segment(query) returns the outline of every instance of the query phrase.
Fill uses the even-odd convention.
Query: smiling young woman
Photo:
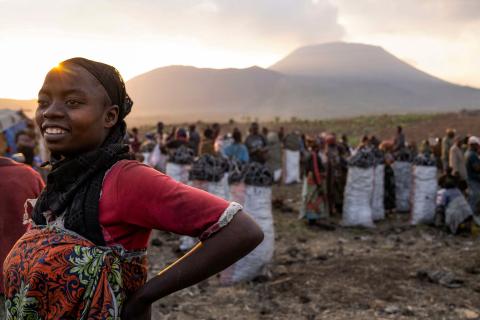
[[[126,132],[124,119],[130,111],[133,103],[126,93],[124,83],[118,71],[109,65],[81,58],[73,58],[63,62],[48,73],[39,94],[36,119],[51,155],[52,170],[47,179],[47,185],[36,203],[31,216],[29,231],[18,241],[9,254],[4,265],[6,306],[8,319],[150,319],[150,304],[171,293],[196,283],[220,271],[251,251],[262,241],[263,235],[256,223],[241,211],[241,205],[227,202],[204,192],[176,182],[167,176],[130,158],[127,147],[121,143]],[[201,238],[201,244],[172,266],[147,282],[146,247],[152,228]]]

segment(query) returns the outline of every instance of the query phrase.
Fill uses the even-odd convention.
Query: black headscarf
[[[126,92],[124,81],[118,71],[113,66],[83,58],[72,58],[61,63],[62,66],[74,65],[82,67],[95,77],[105,89],[113,105],[117,105],[119,109],[119,121],[112,129],[100,148],[74,157],[62,160],[51,159],[52,170],[47,178],[47,185],[36,203],[31,219],[38,225],[43,225],[47,224],[46,215],[57,217],[64,213],[64,226],[86,238],[97,245],[106,245],[98,217],[99,202],[103,180],[107,170],[118,161],[124,159],[131,159],[127,145],[122,144],[126,131],[125,117],[130,113],[133,103]]]

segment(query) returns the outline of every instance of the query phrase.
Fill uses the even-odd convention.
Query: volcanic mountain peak
[[[353,43],[334,42],[330,43],[302,47],[294,51],[278,62],[269,68],[288,75],[297,75],[324,78],[349,80],[348,79],[372,81],[416,81],[441,82],[441,80],[425,73],[404,62],[388,52],[381,47],[372,45]]]

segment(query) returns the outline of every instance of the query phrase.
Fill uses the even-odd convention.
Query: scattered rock
[[[305,304],[311,302],[311,298],[307,296],[302,295],[302,296],[299,297],[300,302],[303,304]]]
[[[279,265],[274,268],[275,273],[280,276],[288,274],[289,271],[287,267],[283,265]]]
[[[334,231],[336,230],[336,226],[330,223],[322,222],[318,222],[314,225],[317,227],[321,229],[321,230],[328,231]]]
[[[369,304],[365,303],[360,303],[356,304],[356,307],[360,310],[369,310],[371,308]]]
[[[423,233],[422,236],[423,239],[428,242],[432,242],[434,239],[434,237],[430,235],[426,234]]]
[[[321,255],[317,255],[315,258],[315,259],[320,261],[324,261],[328,260],[329,256],[324,254],[319,254]]]
[[[402,309],[401,314],[404,316],[410,317],[415,316],[415,313],[413,312],[413,308],[409,306],[406,306],[408,307]]]
[[[266,308],[262,308],[260,312],[261,315],[267,315],[271,313],[271,310],[270,310]]]
[[[273,208],[277,209],[282,212],[287,213],[295,212],[294,211],[294,209],[284,203],[283,199],[277,198],[272,200],[272,204]],[[288,202],[288,199],[287,200]]]
[[[384,308],[384,312],[388,314],[396,314],[400,312],[400,307],[396,305],[389,305]]]
[[[465,271],[470,274],[476,275],[480,274],[480,266],[471,266],[466,268],[465,267]]]
[[[251,282],[256,283],[264,283],[268,282],[269,279],[267,275],[258,275],[260,276],[256,276],[253,280],[252,278]]]
[[[439,284],[447,288],[459,288],[464,285],[464,281],[456,277],[456,275],[450,272],[446,271],[431,271],[421,270],[417,272],[416,276],[419,280],[424,281],[428,281],[432,283]]]
[[[327,256],[330,257],[334,257],[335,255],[335,251],[333,250],[328,250],[327,252]]]
[[[298,255],[300,251],[298,251],[300,250],[294,247],[290,247],[287,251],[288,255],[293,258],[296,258]]]
[[[478,319],[480,318],[480,314],[479,313],[469,309],[457,309],[455,310],[458,315],[464,319]]]

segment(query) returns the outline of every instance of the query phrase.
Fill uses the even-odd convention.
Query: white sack
[[[242,205],[243,207],[245,204],[245,191],[246,187],[244,183],[242,182],[237,182],[239,183],[234,183],[230,185],[230,200],[234,202],[236,202]]]
[[[285,168],[284,172],[285,174],[284,179],[284,183],[287,184],[300,182],[300,151],[293,151],[285,149]]]
[[[415,225],[416,224],[423,223],[428,224],[433,222],[435,215],[436,206],[437,182],[437,168],[434,166],[414,166],[413,171],[412,208],[411,224]]]
[[[372,197],[372,217],[374,221],[382,220],[385,218],[384,201],[384,179],[385,175],[384,173],[385,167],[382,163],[382,165],[378,165],[374,167],[374,179]]]
[[[189,181],[188,184],[196,188],[203,190],[228,201],[230,198],[230,192],[228,182],[228,174],[225,174],[223,178],[219,182],[201,181],[199,180]],[[185,251],[191,249],[198,241],[197,239],[186,236],[182,236],[180,239],[180,250]],[[188,179],[188,173],[187,176]]]
[[[342,225],[347,226],[355,226],[374,227],[372,212],[371,202],[373,190],[373,184],[374,168],[361,168],[351,166],[348,170],[347,181],[344,196],[343,218]]]
[[[223,177],[220,181],[216,182],[206,181],[198,181],[198,180],[192,185],[194,186],[205,191],[223,199],[229,201],[230,199],[230,188],[228,182],[228,175],[226,172]]]
[[[142,164],[150,165],[149,160],[151,157],[152,153],[150,152],[142,152],[143,160]]]
[[[182,251],[187,251],[191,249],[195,246],[198,241],[197,239],[189,236],[181,236],[180,238],[180,242],[179,249]]]
[[[406,212],[410,211],[410,198],[412,183],[412,164],[409,162],[395,161],[392,166],[394,171],[395,181],[396,205],[396,211],[401,212]]]
[[[167,157],[168,156],[161,153],[159,144],[156,144],[148,160],[148,164],[154,168],[162,172],[166,172]]]
[[[228,173],[225,173],[223,177],[220,181],[216,182],[207,181],[203,180],[194,180],[190,182],[191,186],[202,190],[212,194],[228,201],[229,201],[231,197],[230,192],[230,187],[228,181]],[[236,202],[238,201],[232,200]],[[240,203],[242,202],[237,202]]]
[[[271,187],[259,187],[247,185],[245,189],[245,202],[244,209],[257,223],[261,228],[264,234],[264,239],[260,245],[255,248],[252,252],[221,273],[220,279],[222,284],[227,285],[243,281],[247,281],[252,279],[261,274],[265,266],[272,260],[274,251],[275,240],[272,211],[271,206]]]
[[[471,208],[467,201],[463,195],[459,195],[449,202],[445,210],[445,224],[449,227],[450,231],[454,234],[457,232],[458,226],[462,223],[469,217],[473,215]]]
[[[189,175],[189,165],[182,165],[169,162],[166,165],[166,174],[177,181],[186,184],[190,184],[189,179],[188,181]],[[192,248],[198,241],[197,239],[187,236],[180,236],[180,244],[179,248],[183,251],[186,251]]]
[[[168,162],[166,166],[166,174],[177,181],[187,184],[188,182],[190,165],[182,165],[170,162]]]

